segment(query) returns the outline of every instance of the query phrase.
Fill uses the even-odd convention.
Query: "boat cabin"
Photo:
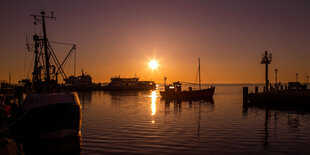
[[[139,81],[139,78],[121,78],[118,76],[119,77],[115,77],[111,78],[111,82],[107,85],[106,89],[123,90],[128,90],[126,89],[133,90],[151,90],[156,89],[156,85],[154,81]]]
[[[167,86],[165,86],[165,92],[170,93],[176,93],[174,92],[180,93],[182,89],[181,90],[182,83],[178,81],[176,82],[172,83],[174,84],[170,84]]]
[[[74,87],[87,87],[92,86],[92,77],[90,75],[86,74],[85,75],[83,71],[82,74],[82,75],[77,77],[73,76],[71,76],[67,79],[65,81],[67,82],[65,83]]]

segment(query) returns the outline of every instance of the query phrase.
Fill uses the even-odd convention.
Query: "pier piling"
[[[247,104],[248,102],[248,87],[243,87],[243,104]]]
[[[266,86],[263,86],[263,92],[266,92]]]

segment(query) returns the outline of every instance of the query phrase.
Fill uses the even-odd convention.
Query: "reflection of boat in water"
[[[7,128],[14,138],[21,139],[38,138],[57,139],[66,137],[79,135],[81,126],[81,108],[78,96],[76,93],[59,93],[59,86],[57,83],[57,74],[65,75],[62,68],[62,64],[59,63],[56,56],[51,47],[46,37],[45,18],[56,18],[52,16],[46,16],[44,12],[41,12],[41,15],[32,15],[36,22],[42,23],[43,27],[43,36],[33,35],[34,45],[34,52],[35,56],[33,76],[32,80],[25,83],[24,88],[27,89],[27,96],[22,106],[21,107],[18,115],[14,116],[15,118],[7,127]],[[55,65],[50,65],[50,57],[53,58]],[[52,67],[53,71],[50,71]],[[73,48],[75,48],[74,44]]]
[[[154,81],[139,81],[139,78],[127,78],[113,77],[112,79],[111,77],[111,81],[107,86],[103,86],[103,90],[154,90],[156,89],[156,85]]]
[[[198,72],[199,74],[199,90],[193,90],[190,86],[188,91],[182,91],[181,84],[182,86],[182,83],[178,81],[179,82],[174,82],[174,83],[167,86],[165,81],[165,91],[161,91],[160,93],[163,99],[172,100],[212,100],[215,89],[214,85],[209,88],[205,89],[201,89],[200,70],[200,58],[199,60]],[[166,76],[165,79],[166,81]]]
[[[140,94],[138,93],[144,92],[144,91],[133,90],[131,91],[106,91],[105,93],[109,94],[111,96],[137,96]],[[149,91],[145,91],[146,94],[147,93],[149,93]]]

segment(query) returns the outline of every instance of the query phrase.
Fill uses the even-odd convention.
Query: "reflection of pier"
[[[288,131],[290,131],[297,135],[297,138],[299,134],[300,118],[301,115],[309,112],[300,112],[302,111],[294,112],[289,110],[277,109],[268,107],[256,106],[250,106],[244,105],[243,108],[243,116],[247,117],[250,110],[250,112],[252,112],[256,113],[259,111],[264,110],[264,127],[263,129],[264,133],[263,144],[264,150],[269,150],[271,147],[271,140],[272,138],[277,139],[277,134],[279,118],[278,114],[285,114],[287,115],[287,119]]]
[[[269,124],[271,116],[271,112],[270,114],[269,110],[266,109],[265,114],[264,130],[265,134],[264,138],[264,142],[263,146],[264,144],[264,149],[267,150],[268,150],[270,146],[269,139],[270,135],[269,137]]]

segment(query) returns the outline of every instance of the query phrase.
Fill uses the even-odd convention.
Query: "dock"
[[[310,112],[310,90],[308,89],[297,89],[277,90],[273,90],[269,92],[258,92],[257,86],[255,89],[255,92],[248,92],[248,87],[243,87],[243,105],[246,106],[253,106],[269,108],[273,108],[289,110],[296,111],[309,109]]]
[[[271,62],[271,55],[267,51],[263,54],[261,64],[266,64],[265,75],[266,84],[263,87],[263,91],[259,93],[257,85],[254,92],[249,92],[249,87],[243,87],[243,105],[246,107],[252,106],[264,108],[272,108],[279,109],[297,111],[301,111],[299,110],[305,111],[305,110],[310,112],[310,89],[308,89],[308,83],[302,84],[298,81],[298,73],[296,73],[296,82],[289,82],[285,84],[281,84],[281,83],[277,81],[277,69],[275,69],[275,80],[276,80],[274,84],[269,83],[268,74],[268,66]]]

